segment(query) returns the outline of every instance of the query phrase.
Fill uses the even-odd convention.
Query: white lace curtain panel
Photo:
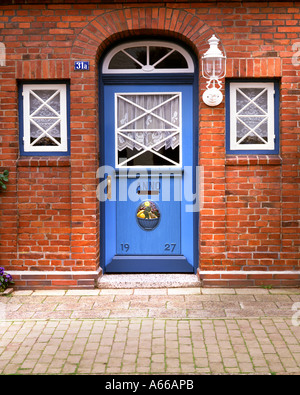
[[[236,97],[237,123],[237,142],[247,141],[246,138],[255,139],[256,143],[266,143],[268,139],[268,97],[266,88],[242,88],[237,90]]]
[[[117,100],[117,145],[119,152],[126,148],[140,150],[150,148],[158,152],[162,147],[175,149],[180,144],[180,99],[179,94],[153,94],[129,95],[119,94]]]
[[[30,134],[31,138],[37,138],[46,133],[53,137],[59,138],[61,133],[60,128],[60,96],[59,91],[55,90],[32,90],[30,93],[30,122],[31,120]]]

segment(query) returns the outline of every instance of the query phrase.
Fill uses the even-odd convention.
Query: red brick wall
[[[300,67],[292,65],[292,45],[299,40],[300,3],[292,1],[278,2],[244,2],[240,1],[204,2],[183,1],[166,3],[157,1],[135,2],[77,1],[75,5],[62,1],[31,1],[27,4],[20,0],[16,0],[12,6],[10,1],[2,1],[0,7],[0,41],[5,43],[7,50],[7,67],[0,67],[0,169],[10,169],[10,181],[7,192],[1,194],[0,264],[7,270],[94,271],[99,268],[99,207],[95,193],[97,182],[95,176],[98,165],[98,86],[97,63],[104,49],[125,37],[136,37],[140,34],[176,38],[189,45],[199,59],[207,47],[206,41],[214,32],[220,38],[227,55],[227,77],[278,78],[280,82],[280,123],[281,157],[227,157],[225,150],[225,109],[224,102],[215,109],[204,105],[201,98],[205,84],[201,79],[199,94],[199,164],[204,167],[204,205],[199,232],[200,271],[292,271],[299,270],[299,195],[299,166],[300,146],[299,121]],[[39,79],[70,80],[71,98],[71,158],[44,158],[22,159],[18,153],[18,139],[19,135],[17,81],[33,81]],[[83,59],[90,61],[91,69],[87,72],[73,72],[73,61]],[[58,286],[50,281],[47,286]]]
[[[70,244],[71,224],[71,211],[70,172],[69,159],[64,159],[40,160],[32,158],[33,159],[22,159],[18,161],[18,176],[19,174],[17,195],[18,201],[18,255],[14,262],[15,267],[18,271],[25,267],[34,270],[48,270],[50,266],[54,269],[62,266],[66,270],[73,266],[75,262],[71,258]]]

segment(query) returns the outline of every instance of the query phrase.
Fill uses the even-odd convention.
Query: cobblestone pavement
[[[0,374],[190,374],[300,374],[300,289],[221,289],[171,288],[167,289],[125,289],[34,291],[15,291],[10,295],[0,297]]]

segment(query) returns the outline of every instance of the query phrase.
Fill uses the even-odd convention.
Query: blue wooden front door
[[[195,257],[196,239],[195,234],[195,214],[186,208],[192,203],[187,200],[187,185],[191,189],[195,178],[193,162],[194,154],[193,125],[193,85],[149,85],[142,85],[104,85],[104,120],[103,124],[104,142],[104,163],[108,167],[107,174],[110,178],[108,197],[102,205],[104,212],[104,223],[102,227],[104,235],[104,244],[102,260],[103,271],[108,273],[187,272],[195,272]]]

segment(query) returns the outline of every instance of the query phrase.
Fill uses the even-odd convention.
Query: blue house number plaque
[[[80,70],[85,71],[89,70],[89,61],[75,61],[74,64],[74,70]]]

